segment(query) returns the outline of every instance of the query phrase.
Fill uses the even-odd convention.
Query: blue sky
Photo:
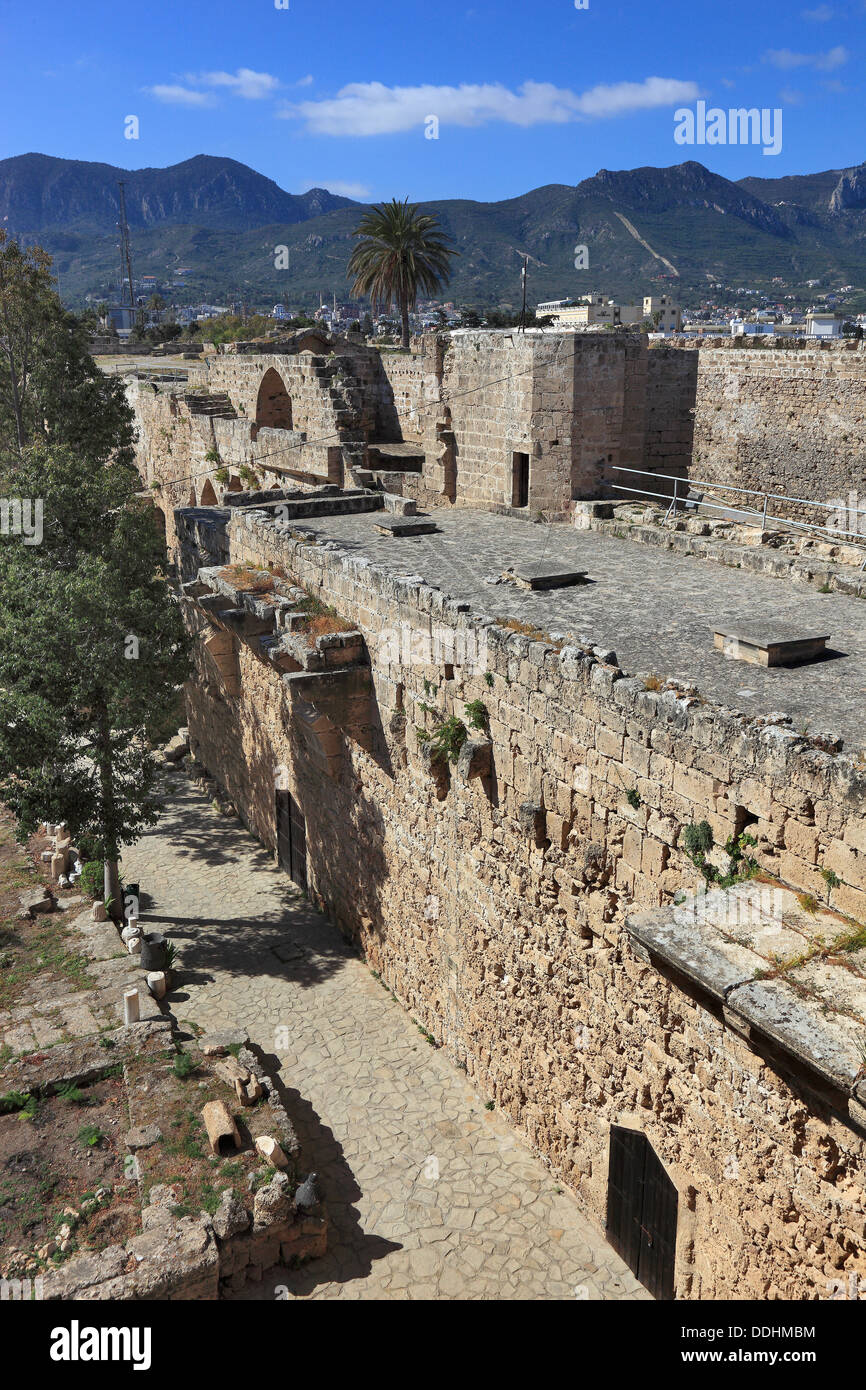
[[[250,165],[294,193],[318,184],[359,198],[505,198],[549,182],[576,183],[599,170],[675,164],[691,156],[730,178],[767,177],[849,166],[866,160],[866,125],[860,76],[866,44],[866,0],[590,0],[585,10],[566,0],[492,4],[487,0],[378,0],[372,5],[333,0],[234,0],[150,0],[146,6],[96,0],[71,3],[0,0],[0,157],[33,151],[136,168],[171,164],[199,153],[228,155]],[[685,149],[673,142],[674,110],[700,99],[716,106],[781,107],[785,126],[781,154],[766,157],[759,145]],[[139,139],[124,138],[125,117],[138,116]],[[438,140],[425,138],[425,118],[439,120]]]

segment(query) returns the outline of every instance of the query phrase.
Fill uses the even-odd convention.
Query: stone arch
[[[214,506],[218,505],[218,500],[213,486],[210,480],[206,479],[201,491],[201,506]]]
[[[194,486],[190,491],[187,505],[190,507],[196,507],[197,505],[196,492]]]
[[[295,344],[295,351],[299,353],[309,352],[318,355],[327,354],[331,348],[331,341],[325,334],[314,331],[303,334]]]
[[[292,406],[291,399],[282,378],[275,368],[269,367],[265,373],[259,388],[256,409],[256,425],[261,426],[288,430],[292,430]]]
[[[243,485],[238,475],[232,474],[229,479],[226,490],[229,492],[238,492],[243,490]]]

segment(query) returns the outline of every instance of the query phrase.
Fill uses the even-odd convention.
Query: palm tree
[[[409,310],[414,307],[419,290],[431,295],[445,285],[450,277],[450,258],[458,253],[447,244],[448,239],[438,229],[440,224],[435,216],[419,212],[418,206],[395,199],[364,213],[354,234],[361,239],[350,257],[347,274],[355,277],[351,290],[352,296],[369,295],[375,307],[396,302],[401,316],[403,349],[409,349]]]

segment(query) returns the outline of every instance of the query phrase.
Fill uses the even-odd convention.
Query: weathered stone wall
[[[529,454],[529,511],[566,516],[575,498],[597,495],[603,477],[613,464],[640,467],[642,457],[646,384],[646,341],[640,337],[470,332],[439,341],[443,367],[426,372],[428,382],[441,377],[440,395],[454,438],[455,500],[464,506],[512,507],[512,461],[514,453]],[[435,440],[427,433],[428,464]]]
[[[439,379],[436,372],[435,340],[427,339],[424,350],[413,353],[381,351],[381,377],[377,415],[377,439],[420,441],[425,438],[430,410],[430,403],[438,400]]]
[[[672,368],[676,355],[697,356],[694,399],[689,403],[686,389],[678,417],[671,413],[669,426],[678,455],[689,430],[688,406],[694,407],[694,437],[690,476],[824,503],[856,491],[862,502],[866,489],[866,348],[853,342],[791,346],[744,347],[739,340],[721,340],[704,346],[685,340],[675,348],[667,348],[654,376],[671,378],[683,380],[683,369]],[[785,509],[791,514],[825,521],[826,513],[816,508]]]
[[[826,1297],[828,1278],[866,1271],[863,1137],[847,1122],[844,1103],[730,1031],[719,1008],[636,958],[622,923],[632,904],[661,904],[699,880],[682,844],[682,827],[707,819],[719,843],[748,824],[762,867],[795,887],[828,898],[822,867],[839,876],[829,902],[840,912],[866,921],[866,773],[793,732],[669,693],[654,693],[594,653],[482,626],[424,582],[394,579],[363,559],[298,543],[240,515],[231,521],[232,560],[279,565],[365,632],[372,661],[374,738],[364,747],[347,736],[340,775],[325,777],[295,714],[285,680],[246,646],[239,648],[240,696],[229,696],[202,654],[202,680],[190,688],[189,717],[193,746],[267,845],[274,846],[274,768],[280,768],[305,817],[311,891],[358,943],[394,993],[525,1133],[598,1223],[604,1223],[610,1124],[643,1129],[679,1190],[678,1297]],[[488,709],[493,768],[489,776],[434,775],[415,730],[431,723],[422,703],[459,717],[473,698]]]
[[[643,461],[638,467],[684,478],[688,476],[692,461],[699,352],[683,352],[680,348],[659,344],[651,346],[647,356],[646,420]],[[614,480],[630,487],[645,487],[651,491],[669,495],[673,485],[665,479],[655,483],[648,478],[620,476]],[[623,501],[630,495],[622,493]]]
[[[822,501],[866,495],[866,350],[852,343],[759,348],[731,340],[680,340],[651,347],[643,335],[480,332],[425,336],[411,355],[341,342],[327,356],[309,352],[229,353],[208,357],[206,391],[225,398],[237,412],[236,419],[197,413],[178,391],[132,382],[142,433],[142,467],[162,479],[169,510],[195,491],[198,502],[217,468],[227,468],[236,487],[241,468],[253,468],[267,487],[286,476],[303,485],[352,479],[375,441],[417,443],[425,458],[423,473],[393,471],[382,484],[426,505],[454,504],[495,509],[513,507],[513,455],[529,457],[528,514],[568,518],[577,499],[598,497],[613,483],[667,493],[672,484],[618,473],[617,468],[632,468]],[[277,373],[291,401],[291,430],[257,417],[258,391],[268,370]],[[827,513],[816,507],[772,504],[777,513],[826,522]]]

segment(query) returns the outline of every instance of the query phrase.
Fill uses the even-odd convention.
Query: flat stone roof
[[[717,888],[673,906],[630,914],[625,923],[641,955],[668,964],[724,1005],[729,1021],[768,1039],[861,1105],[866,1099],[866,932],[826,909],[807,910],[802,896],[771,882],[751,880],[725,890]],[[860,1123],[866,1123],[866,1111],[855,1106],[849,1113]]]
[[[695,685],[706,698],[754,717],[787,712],[797,731],[839,733],[849,753],[866,749],[866,605],[863,600],[834,592],[826,594],[788,580],[710,563],[561,523],[539,524],[484,511],[442,507],[429,511],[439,530],[431,534],[401,537],[380,535],[370,515],[308,518],[302,529],[369,558],[395,574],[419,574],[480,616],[518,619],[552,635],[589,636],[595,644],[614,650],[626,674],[671,678]],[[713,647],[713,625],[733,623],[758,632],[783,626],[829,634],[826,655],[807,665],[768,668],[734,661]],[[501,578],[509,566],[520,572],[586,571],[587,583],[562,589],[529,590]]]

